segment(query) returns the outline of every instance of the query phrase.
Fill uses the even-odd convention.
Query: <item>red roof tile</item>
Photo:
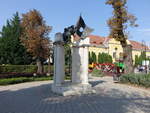
[[[140,50],[145,50],[146,47],[146,50],[150,50],[148,47],[139,42],[134,41],[130,40],[131,44],[133,48],[133,49]]]
[[[107,37],[107,38],[93,35],[91,35],[89,36],[90,40],[91,45],[92,44],[99,45],[109,41],[111,39]],[[133,48],[133,49],[140,50],[144,50],[145,48],[145,46],[147,50],[150,50],[147,46],[146,46],[141,43],[135,41],[129,40],[130,41]],[[79,38],[76,34],[75,39],[75,40],[79,40]]]
[[[97,36],[91,35],[89,36],[90,40],[90,43],[93,44],[103,44],[103,43],[105,39],[104,37]]]
[[[95,44],[98,45],[103,44],[104,41],[108,40],[108,38],[98,36],[92,35],[90,35],[89,38],[90,38],[90,42],[91,44]],[[75,39],[76,41],[80,39],[79,38],[76,34],[75,36]]]

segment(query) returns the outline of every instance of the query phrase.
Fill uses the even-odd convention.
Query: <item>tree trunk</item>
[[[37,62],[37,68],[38,66],[37,73],[39,74],[43,74],[43,64],[41,60],[40,59],[39,57],[36,62]]]
[[[48,73],[50,76],[51,72],[51,67],[50,58],[49,56],[48,63]]]
[[[125,68],[124,73],[127,74],[135,72],[134,71],[133,66],[132,53],[132,46],[131,45],[127,45],[123,47],[123,51],[124,55],[123,57],[123,61],[125,65]]]

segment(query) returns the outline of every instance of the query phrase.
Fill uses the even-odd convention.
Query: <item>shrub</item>
[[[125,83],[129,83],[138,85],[146,87],[150,87],[150,74],[130,74],[126,75],[122,75],[120,78],[120,82]]]
[[[0,79],[5,78],[9,78],[24,77],[33,77],[33,73],[36,73],[37,69],[37,66],[35,65],[7,65],[1,66],[0,64]],[[41,75],[38,74],[37,76],[39,77],[40,76],[46,76],[46,74],[48,71],[48,65],[44,65],[44,73]],[[51,68],[50,73],[51,71],[50,75],[53,75],[53,66],[51,66]]]
[[[33,77],[33,73],[18,73],[12,72],[14,73],[6,73],[0,74],[0,79],[6,78],[10,78],[23,77]]]
[[[37,66],[35,65],[3,65],[5,66],[1,65],[0,66],[0,73],[14,73],[12,72],[19,73],[36,73],[37,69]],[[44,67],[44,71],[45,73],[48,72],[48,65],[45,65]],[[51,71],[53,71],[53,67],[51,65]]]
[[[52,77],[19,77],[17,78],[12,78],[4,79],[0,79],[0,85],[5,85],[14,84],[27,82],[34,81],[41,81],[48,80],[52,80]]]
[[[16,78],[2,79],[0,81],[0,85],[14,84],[25,82],[32,80],[31,79],[24,77],[19,77],[21,78]]]
[[[89,51],[89,64],[92,64],[93,60],[92,59],[92,55]]]
[[[37,68],[37,66],[33,65],[3,65],[5,66],[0,65],[0,72],[3,73],[15,72],[18,73],[26,73],[24,72],[28,73],[32,73],[36,72]]]
[[[112,59],[111,55],[110,55],[106,53],[99,53],[98,56],[98,63],[112,63]]]
[[[91,76],[102,77],[105,75],[101,72],[101,70],[96,69],[95,67],[91,73],[93,75]]]
[[[97,63],[97,57],[95,53],[93,52],[90,53],[89,51],[89,63]]]

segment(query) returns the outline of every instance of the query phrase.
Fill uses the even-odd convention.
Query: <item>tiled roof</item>
[[[92,44],[96,43],[94,44],[104,44],[102,43],[107,42],[111,39],[109,38],[108,38],[97,36],[91,35],[89,36],[90,38],[90,43]],[[146,50],[150,50],[150,48],[149,48],[141,43],[136,41],[130,40],[129,40],[133,48],[133,49],[138,50],[145,50],[146,47]]]
[[[109,41],[111,39],[107,37],[106,38],[104,37],[94,35],[90,35],[89,37],[90,39],[90,43],[94,45],[98,45],[103,44]],[[139,42],[135,41],[129,40],[131,43],[134,50],[144,50],[145,48],[146,47],[146,50],[150,50],[150,48],[149,48],[146,46]],[[77,36],[75,36],[75,40],[78,40],[80,38]]]
[[[149,50],[150,50],[148,47],[139,42],[134,41],[130,40],[130,41],[132,45],[133,49],[138,50],[146,50],[144,49]]]
[[[108,38],[103,37],[92,35],[89,36],[90,40],[90,44],[98,45],[102,44],[106,41],[110,39]],[[79,40],[79,38],[76,34],[75,37],[74,41],[75,39],[75,41]]]
[[[108,38],[98,36],[92,35],[89,36],[90,40],[90,43],[93,44],[100,45],[98,44],[103,44],[104,42],[108,40]]]

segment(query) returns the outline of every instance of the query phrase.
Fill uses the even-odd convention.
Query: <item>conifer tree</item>
[[[20,25],[20,18],[18,12],[15,13],[17,14],[14,14],[12,19],[8,20],[7,21],[6,26],[5,24],[2,28],[0,40],[0,64],[16,64],[14,65],[23,64],[30,64],[32,60],[32,58],[30,54],[28,53],[27,52],[23,45],[22,47],[19,37],[20,37],[22,30],[22,29]]]

